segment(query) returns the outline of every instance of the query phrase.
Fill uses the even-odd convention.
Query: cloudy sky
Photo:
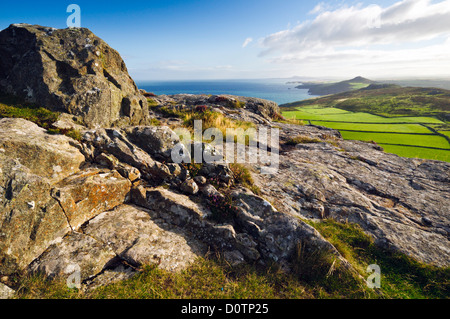
[[[66,11],[68,4],[75,3],[81,7],[81,25],[90,29],[122,54],[132,76],[137,80],[262,78],[299,76],[304,77],[347,78],[359,75],[373,78],[424,77],[450,77],[450,0],[363,0],[359,1],[347,0],[304,1],[296,0],[214,0],[114,1],[7,1],[0,2],[0,29],[6,28],[9,24],[21,22],[64,28],[69,15]]]

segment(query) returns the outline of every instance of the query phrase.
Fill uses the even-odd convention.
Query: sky
[[[346,79],[360,75],[374,79],[403,78],[407,77],[422,78],[450,77],[450,0],[325,0],[321,1],[281,0],[202,0],[184,1],[176,0],[154,1],[102,1],[32,1],[24,0],[18,1],[2,0],[0,4],[0,31],[13,23],[27,23],[60,28],[67,28],[67,19],[72,12],[67,12],[68,4],[77,4],[81,10],[81,27],[87,27],[121,54],[132,77],[138,81],[151,80],[237,79],[278,78],[337,78]]]

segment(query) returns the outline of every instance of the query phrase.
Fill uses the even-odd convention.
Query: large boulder
[[[136,127],[130,127],[124,129],[125,134],[129,140],[156,159],[167,160],[171,159],[171,153],[174,146],[180,142],[178,135],[167,126],[138,126]]]
[[[20,97],[29,102],[38,104],[55,111],[60,111],[78,116],[80,120],[90,127],[118,125],[144,124],[148,116],[148,107],[146,98],[141,95],[135,83],[129,75],[125,63],[117,52],[86,28],[78,28],[58,29],[26,24],[14,24],[0,32],[0,92]]]

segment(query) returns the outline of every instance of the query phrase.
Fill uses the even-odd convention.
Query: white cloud
[[[412,71],[415,62],[417,67],[423,66],[439,68],[442,73],[442,63],[449,66],[448,44],[450,37],[450,0],[446,0],[434,3],[429,0],[403,0],[385,8],[378,5],[363,6],[359,5],[340,7],[331,11],[325,11],[325,5],[320,3],[310,12],[316,16],[313,20],[305,21],[293,27],[272,34],[262,39],[260,43],[263,49],[259,56],[270,58],[270,62],[294,64],[310,69],[315,65],[319,68],[324,68],[328,65],[337,68],[339,63],[342,68],[361,66],[368,67],[372,65],[393,62],[411,66]]]
[[[327,5],[325,3],[321,2],[317,4],[308,14],[312,14],[311,15],[319,13],[325,10]]]
[[[242,48],[244,48],[253,41],[253,38],[249,37],[250,38],[246,38],[242,45]]]

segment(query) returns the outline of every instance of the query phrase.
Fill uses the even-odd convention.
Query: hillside
[[[435,88],[400,87],[395,85],[384,85],[372,84],[367,87],[353,91],[336,94],[280,105],[284,111],[291,110],[296,107],[301,107],[315,105],[323,107],[334,107],[353,112],[367,112],[387,117],[406,116],[434,116],[443,121],[450,121],[450,90]]]
[[[369,141],[373,141],[377,143],[389,152],[408,157],[434,159],[445,161],[450,161],[450,127],[449,123],[450,115],[450,91],[436,88],[420,88],[410,87],[404,88],[392,85],[380,84],[371,84],[367,88],[282,105],[283,115],[307,121],[310,124],[324,126],[339,130],[345,139]]]
[[[284,119],[277,103],[257,98],[228,95],[184,94],[154,96],[135,87],[120,56],[98,39],[87,29],[63,30],[20,24],[0,32],[2,69],[0,77],[0,298],[324,298],[448,298],[450,285],[449,232],[449,200],[450,163],[406,158],[387,153],[377,144],[342,139],[339,131],[321,126],[311,126]],[[13,59],[23,40],[32,41],[25,52],[40,71],[27,86],[28,92],[40,92],[36,95],[14,90],[14,72],[24,75],[31,66]],[[381,286],[368,285],[368,266],[375,264],[381,269]],[[58,109],[47,98],[73,91],[76,96]],[[87,70],[81,62],[87,56],[94,68]],[[54,86],[45,84],[57,68]],[[73,36],[77,41],[66,47],[63,40]],[[32,42],[34,37],[44,37],[43,41]],[[108,114],[107,122],[97,115]],[[49,59],[49,52],[60,52]]]
[[[295,88],[302,89],[308,89],[308,93],[312,95],[326,95],[339,93],[358,89],[363,88],[367,86],[377,82],[359,76],[352,79],[344,81],[338,82],[325,83],[307,82],[303,83]]]

